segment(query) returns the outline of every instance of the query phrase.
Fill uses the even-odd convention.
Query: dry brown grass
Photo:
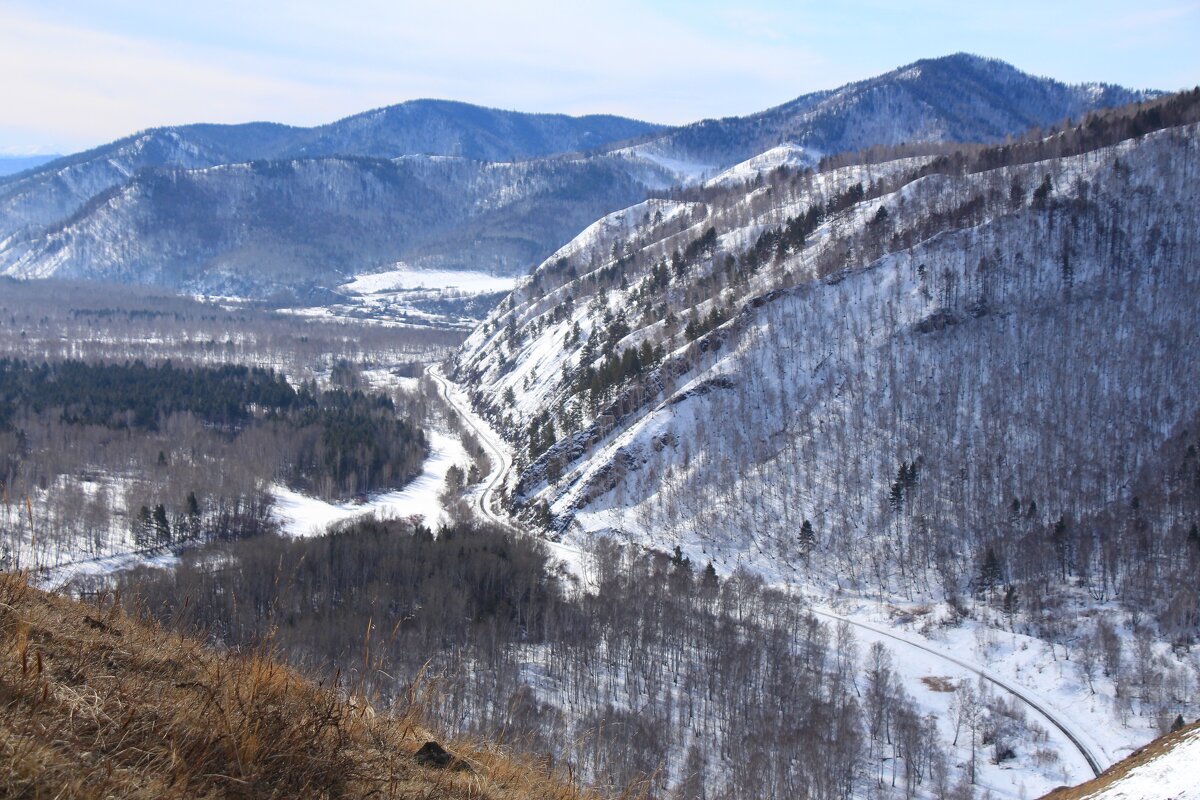
[[[949,677],[937,676],[925,676],[920,679],[922,683],[928,687],[931,691],[943,693],[950,693],[956,691],[959,684]]]
[[[595,796],[574,787],[540,763],[519,759],[495,746],[460,741],[444,743],[462,763],[452,770],[421,766],[412,756],[432,735],[421,726],[417,712],[401,717],[375,713],[368,703],[310,681],[266,655],[218,654],[189,639],[129,618],[112,601],[87,604],[29,589],[22,575],[0,575],[0,796],[23,798],[82,798],[339,797],[587,800]]]
[[[1132,753],[1126,758],[1112,766],[1098,777],[1092,780],[1074,787],[1059,787],[1046,795],[1040,800],[1082,800],[1093,795],[1122,778],[1135,768],[1159,757],[1169,750],[1182,738],[1200,729],[1200,722],[1196,722],[1159,738]]]

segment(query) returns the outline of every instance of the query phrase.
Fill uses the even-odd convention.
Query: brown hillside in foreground
[[[517,799],[538,798],[581,800],[591,797],[556,780],[538,766],[514,760],[491,749],[456,743],[448,746],[456,757],[449,767],[423,766],[414,755],[430,737],[413,719],[374,714],[365,704],[348,701],[343,694],[317,685],[267,657],[217,654],[194,641],[130,619],[111,605],[86,604],[31,589],[20,575],[0,575],[0,798],[187,798],[332,797]]]
[[[1098,777],[1092,780],[1074,787],[1059,787],[1045,796],[1040,800],[1083,800],[1120,781],[1134,769],[1157,759],[1168,753],[1175,744],[1200,729],[1200,722],[1195,722],[1176,731],[1156,739],[1113,765]]]

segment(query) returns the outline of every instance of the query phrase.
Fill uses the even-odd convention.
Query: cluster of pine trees
[[[63,422],[74,425],[102,425],[114,428],[157,429],[158,421],[174,413],[190,413],[210,424],[233,430],[255,415],[277,417],[313,403],[312,397],[299,395],[283,376],[267,369],[228,365],[212,368],[175,368],[169,360],[159,366],[150,366],[140,361],[112,364],[67,361],[35,365],[18,359],[0,359],[0,427],[10,428],[17,411],[38,411],[49,408],[59,409]]]

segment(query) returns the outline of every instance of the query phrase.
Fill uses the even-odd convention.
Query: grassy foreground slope
[[[312,681],[262,654],[218,653],[193,640],[128,617],[111,602],[79,602],[28,587],[22,575],[0,574],[0,796],[37,798],[332,797],[521,799],[534,797],[582,800],[590,796],[553,777],[543,765],[517,760],[493,747],[464,742],[447,743],[452,759],[439,751],[428,757],[430,733],[421,727],[418,709],[400,717],[376,711],[365,701]]]

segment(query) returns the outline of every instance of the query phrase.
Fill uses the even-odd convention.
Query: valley
[[[1049,682],[1039,676],[1045,665],[1023,673],[1019,665],[1013,677],[979,665],[983,661],[994,663],[994,644],[980,651],[977,644],[958,636],[954,645],[941,636],[931,639],[914,629],[911,621],[898,625],[889,613],[900,610],[890,606],[882,608],[867,597],[858,603],[844,597],[838,599],[842,614],[822,605],[826,598],[797,598],[813,616],[832,625],[849,624],[861,642],[880,642],[896,655],[897,670],[909,688],[931,683],[921,699],[923,708],[938,708],[943,719],[951,719],[951,707],[939,696],[945,684],[969,685],[976,680],[990,684],[994,690],[1012,697],[1027,707],[1055,736],[1057,750],[1065,760],[1060,777],[1061,783],[1074,783],[1099,774],[1114,762],[1107,748],[1088,732],[1098,720],[1102,727],[1109,721],[1102,712],[1097,719],[1065,713],[1063,707],[1076,706],[1077,700],[1068,694],[1060,695],[1058,708],[1039,692],[1055,694],[1075,676],[1061,673]],[[446,380],[435,367],[430,374],[439,384],[443,394],[475,432],[479,440],[487,445],[493,464],[501,465],[485,479],[476,500],[480,514],[506,529],[515,527],[512,520],[494,510],[500,504],[496,494],[508,477],[512,461],[499,436],[467,405],[463,391]],[[564,544],[550,543],[551,551],[563,561],[584,586],[595,586],[582,551]],[[1009,786],[1003,773],[982,784],[1002,797],[1030,790],[1029,785]],[[1116,750],[1131,749],[1142,737],[1133,731],[1132,745],[1122,743],[1120,738],[1108,740],[1108,747]],[[1022,650],[1039,641],[1026,639],[1020,646]],[[973,662],[963,658],[964,651],[981,660]],[[984,629],[984,639],[998,633]],[[792,583],[782,583],[779,588],[786,589]],[[1001,662],[1005,671],[1012,665]]]
[[[410,101],[309,128],[263,123],[161,127],[0,178],[0,555],[3,635],[26,648],[7,706],[37,720],[25,618],[54,659],[43,692],[81,682],[49,631],[60,617],[81,642],[119,626],[147,647],[216,648],[211,663],[273,675],[326,704],[339,729],[330,753],[365,752],[389,775],[407,774],[416,729],[447,742],[503,742],[541,792],[544,773],[569,797],[1016,800],[1124,772],[1146,744],[1200,717],[1200,401],[1200,319],[1200,89],[1171,93],[1040,79],[997,60],[961,54],[920,61],[749,115],[671,126],[606,115],[523,114],[443,101]],[[260,762],[251,736],[233,760],[260,797],[292,785]],[[368,770],[345,781],[384,796],[411,796]],[[343,784],[318,771],[304,778],[332,798]],[[384,739],[397,742],[399,760],[369,750]],[[472,797],[472,771],[449,780]]]

